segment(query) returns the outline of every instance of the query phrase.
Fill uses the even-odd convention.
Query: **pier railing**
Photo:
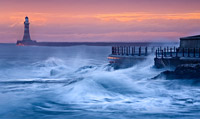
[[[174,58],[172,57],[176,58],[180,57],[195,58],[200,58],[200,48],[183,48],[169,47],[163,48],[159,47],[161,48],[157,48],[155,54],[157,59],[158,58]]]
[[[136,56],[134,55],[141,56],[146,56],[151,53],[153,53],[154,49],[154,47],[150,48],[150,49],[147,47],[138,47],[124,46],[113,46],[112,49],[112,55],[116,55],[131,56]]]

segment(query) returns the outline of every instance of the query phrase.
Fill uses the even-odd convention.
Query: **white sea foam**
[[[69,113],[84,114],[87,112],[94,112],[95,114],[98,112],[102,112],[99,116],[104,113],[115,114],[119,116],[128,114],[129,115],[134,116],[134,114],[148,114],[146,113],[155,114],[182,114],[182,112],[190,112],[190,110],[195,110],[199,111],[200,101],[198,97],[200,97],[200,89],[189,81],[169,80],[160,79],[154,80],[150,79],[162,72],[164,70],[158,70],[153,68],[153,56],[149,56],[147,60],[137,64],[130,68],[125,69],[115,70],[104,62],[99,62],[98,58],[94,59],[88,56],[83,56],[78,53],[74,56],[69,58],[63,57],[57,57],[51,56],[38,60],[26,64],[21,66],[22,62],[13,66],[8,63],[9,68],[4,68],[4,70],[0,70],[1,78],[0,84],[1,88],[0,100],[1,98],[0,106],[5,108],[4,110],[0,109],[0,114],[7,115],[6,113],[12,109],[16,110],[19,106],[19,111],[23,111],[31,108],[32,112],[28,112],[27,114],[37,113],[44,114],[60,114],[66,113],[69,117]],[[10,97],[14,97],[9,102],[8,101]],[[5,107],[10,103],[11,106]],[[108,116],[102,115],[106,117]]]

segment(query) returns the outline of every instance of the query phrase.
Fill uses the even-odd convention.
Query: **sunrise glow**
[[[199,34],[200,28],[198,25],[200,22],[200,9],[199,7],[200,1],[194,0],[182,0],[180,3],[179,0],[167,0],[169,1],[152,0],[150,4],[147,0],[100,0],[48,0],[48,2],[44,0],[8,0],[10,1],[2,0],[0,2],[0,42],[5,43],[13,43],[21,39],[23,35],[23,23],[25,15],[30,17],[30,30],[32,39],[39,41],[54,41],[77,42],[147,42],[154,42],[173,41],[177,42],[179,37],[183,36]]]

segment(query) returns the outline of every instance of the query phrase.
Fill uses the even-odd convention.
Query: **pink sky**
[[[81,42],[146,42],[144,41],[153,42],[179,41],[179,37],[190,35],[195,35],[200,34],[200,0],[0,0],[0,42],[5,43],[14,43],[18,40],[22,40],[24,25],[23,27],[24,18],[27,14],[30,20],[30,27],[31,39],[39,41],[52,41]]]

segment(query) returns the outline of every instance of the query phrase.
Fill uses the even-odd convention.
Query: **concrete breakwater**
[[[151,48],[151,52],[148,50],[148,47],[140,47],[142,46],[138,47],[134,46],[135,47],[127,46],[115,46],[117,47],[112,47],[112,55],[122,55],[122,56],[124,55],[131,56],[129,55],[133,56],[135,55],[142,56],[142,55],[147,56],[150,52],[151,54],[154,50],[154,47]]]
[[[110,62],[113,66],[121,67],[123,68],[132,66],[137,63],[142,61],[143,60],[147,59],[147,58],[150,54],[154,54],[154,65],[156,68],[173,67],[175,68],[176,67],[183,64],[196,64],[200,63],[200,35],[196,35],[198,36],[192,36],[180,38],[180,42],[179,47],[151,47],[150,49],[152,50],[147,50],[149,49],[148,47],[144,47],[142,50],[142,47],[128,46],[124,47],[125,46],[113,46],[112,49],[112,54],[108,56],[108,58]]]
[[[174,68],[182,64],[195,64],[200,63],[200,48],[189,48],[169,47],[138,47],[132,46],[134,47],[128,46],[129,47],[121,46],[115,46],[113,47],[112,48],[112,55],[111,53],[108,57],[110,63],[116,68],[124,68],[132,66],[148,58],[149,55],[154,55],[154,65],[156,68],[160,68],[169,67]]]
[[[158,48],[155,52],[155,56],[154,60],[155,64],[154,62],[155,67],[159,68],[168,67],[177,67],[178,65],[185,64],[195,64],[200,63],[200,48],[179,48],[173,47],[175,48],[167,48],[169,47],[160,49]]]
[[[134,46],[133,47],[129,46],[113,46],[112,48],[112,52],[108,57],[108,59],[110,63],[115,69],[131,67],[132,66],[135,64],[140,62],[146,60],[146,59],[149,55],[154,53],[154,51],[155,47],[150,47],[152,48],[148,47]]]

